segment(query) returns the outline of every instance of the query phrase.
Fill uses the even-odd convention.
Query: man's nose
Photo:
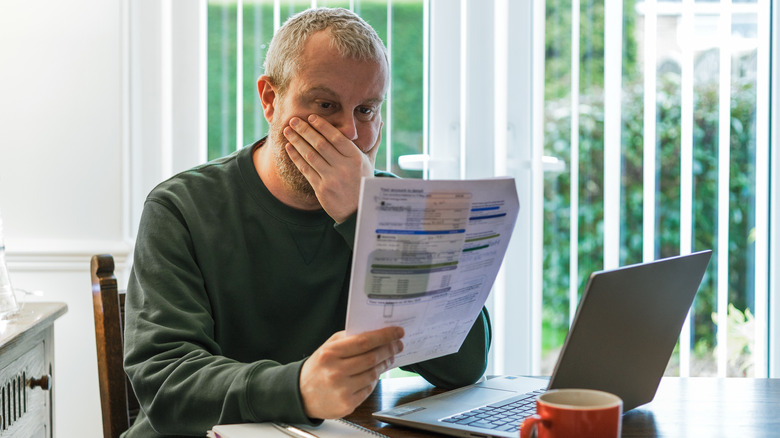
[[[357,140],[357,127],[353,112],[349,112],[343,111],[333,116],[330,121],[336,128],[340,130],[345,137],[352,141]]]

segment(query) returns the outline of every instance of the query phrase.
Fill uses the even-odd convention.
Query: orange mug
[[[623,401],[617,396],[608,392],[586,389],[560,389],[547,391],[536,399],[537,413],[525,419],[520,428],[520,438],[528,438],[532,436],[532,430],[536,430],[536,438],[566,438],[570,437],[587,438],[616,438],[621,437]]]

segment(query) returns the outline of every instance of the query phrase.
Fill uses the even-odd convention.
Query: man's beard
[[[316,193],[309,182],[292,161],[285,148],[287,141],[283,134],[284,126],[280,127],[273,123],[269,125],[272,143],[274,160],[283,182],[296,193],[307,199],[316,199]]]

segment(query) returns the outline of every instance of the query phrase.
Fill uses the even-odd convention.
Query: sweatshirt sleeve
[[[429,382],[435,386],[446,389],[452,389],[474,383],[482,377],[486,369],[492,334],[488,310],[484,306],[458,352],[448,355],[410,365],[401,369],[418,373]]]
[[[353,213],[352,215],[348,217],[345,221],[339,224],[334,224],[335,229],[344,239],[350,249],[354,249],[354,243],[356,230],[357,220],[357,213]]]
[[[201,435],[215,424],[277,420],[302,423],[311,422],[304,413],[298,385],[300,370],[304,359],[283,365],[270,360],[242,363],[224,356],[216,340],[212,308],[194,253],[193,246],[184,220],[173,208],[155,200],[148,200],[142,215],[127,293],[124,366],[140,404],[142,412],[156,433],[176,435]]]

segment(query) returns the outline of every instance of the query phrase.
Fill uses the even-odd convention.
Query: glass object
[[[19,310],[15,297],[14,291],[11,285],[10,279],[5,260],[5,250],[3,234],[3,227],[2,216],[0,213],[0,318],[3,318]]]

